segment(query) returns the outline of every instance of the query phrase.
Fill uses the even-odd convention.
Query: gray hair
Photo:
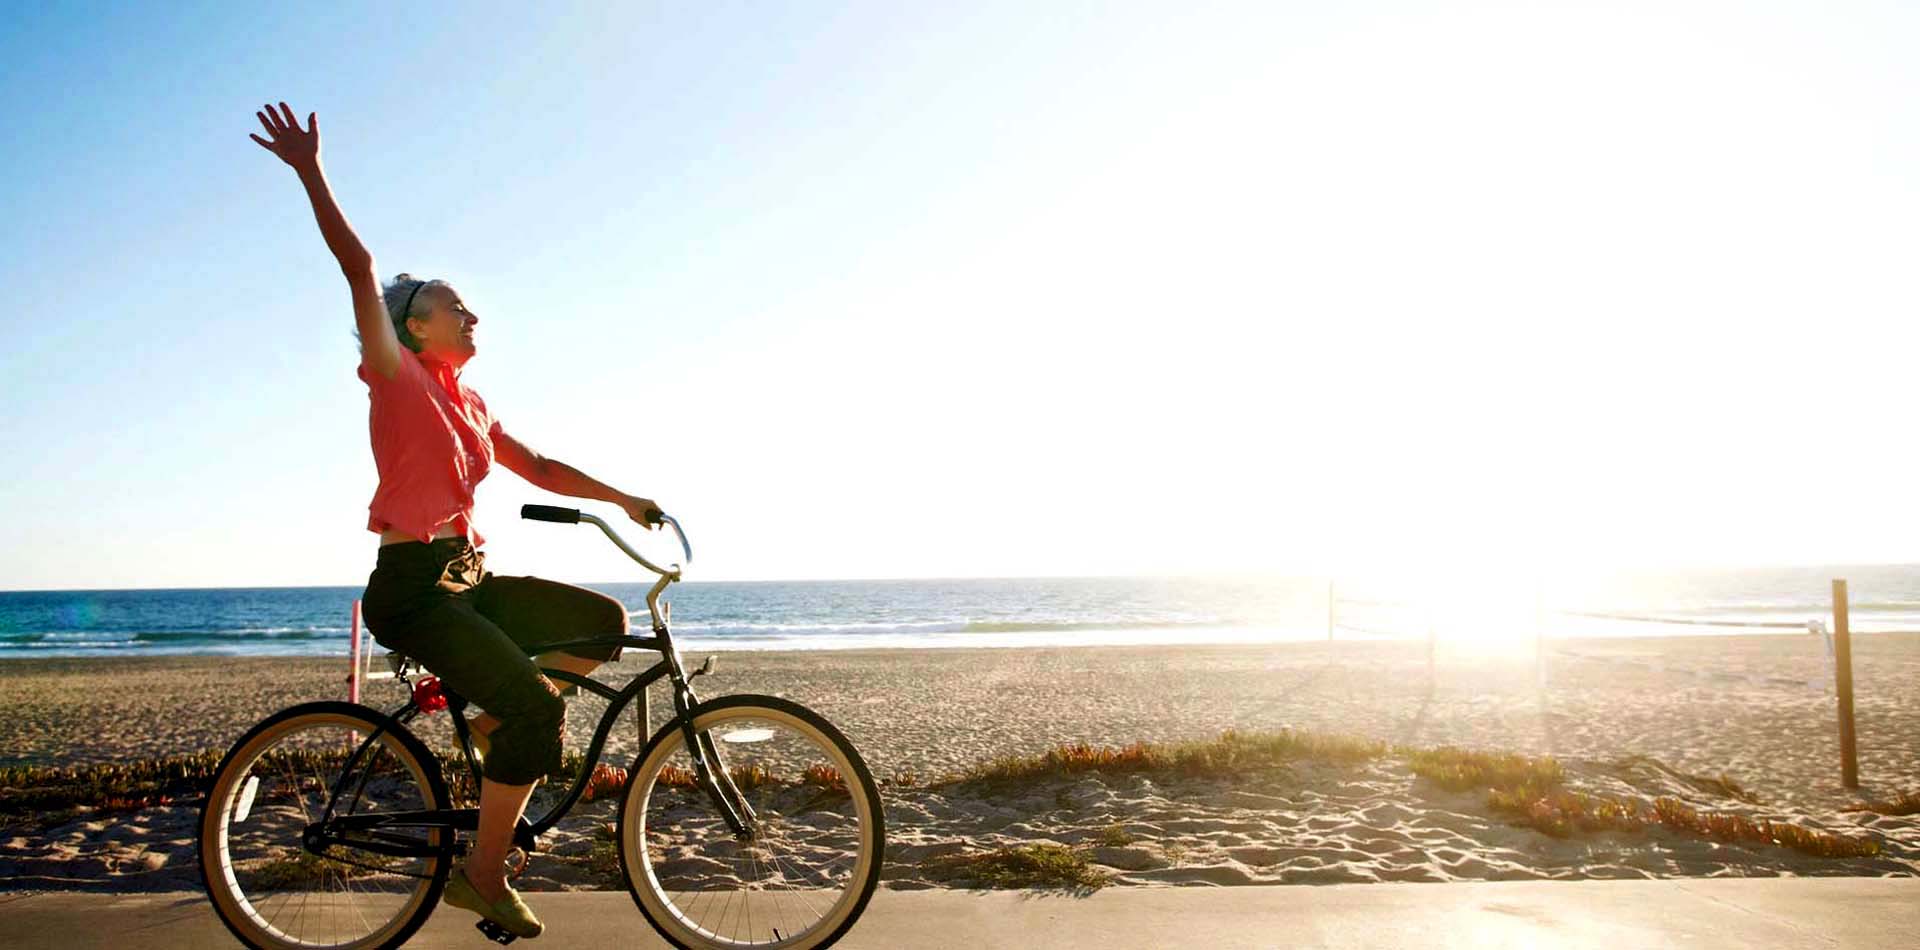
[[[418,298],[418,291],[439,281],[418,279],[406,273],[400,273],[383,290],[383,300],[400,343],[409,349],[419,353],[420,345],[407,328],[406,323],[409,316],[419,312],[421,303]]]

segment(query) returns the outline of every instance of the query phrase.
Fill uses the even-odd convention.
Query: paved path
[[[1033,892],[881,891],[841,948],[967,948],[1154,950],[1172,947],[1238,948],[1569,947],[1639,950],[1668,947],[1735,948],[1920,947],[1920,879],[1806,878],[1174,888],[1115,887],[1082,898]],[[33,895],[0,894],[0,948],[209,948],[235,945],[199,894],[109,895],[50,893]],[[623,891],[531,894],[549,929],[544,937],[514,944],[531,950],[582,947],[663,947]],[[409,947],[479,950],[488,946],[465,913],[446,907],[429,921]]]

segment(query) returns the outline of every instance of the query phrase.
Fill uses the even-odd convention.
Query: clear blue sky
[[[1241,570],[1336,571],[1452,561],[1600,564],[1920,560],[1920,525],[1909,480],[1920,149],[1917,14],[1897,4],[1220,4],[774,4],[334,6],[295,14],[216,4],[16,11],[0,41],[0,285],[8,292],[0,360],[0,431],[14,458],[0,482],[0,588],[357,583],[372,564],[364,509],[374,483],[346,294],[291,172],[246,139],[263,100],[318,112],[334,189],[381,268],[449,279],[481,315],[484,346],[467,377],[523,441],[670,508],[689,526],[707,577],[931,576]],[[480,517],[498,571],[606,581],[627,573],[592,537],[513,518],[522,501],[553,501],[501,470],[482,488]]]

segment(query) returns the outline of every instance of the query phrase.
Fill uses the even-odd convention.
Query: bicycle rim
[[[663,731],[636,770],[621,815],[619,839],[623,866],[637,904],[662,935],[680,947],[823,948],[839,938],[863,909],[878,880],[884,836],[882,808],[870,774],[852,746],[820,717],[794,704],[773,698],[732,696],[695,708],[694,729],[709,735],[758,821],[751,840],[737,840],[705,791],[692,781],[692,765],[681,729]]]
[[[363,948],[397,946],[430,914],[449,870],[441,857],[398,857],[337,844],[316,855],[303,846],[303,831],[324,815],[336,785],[341,789],[331,814],[340,817],[441,808],[445,800],[418,753],[398,732],[386,731],[360,755],[343,784],[341,773],[379,723],[345,704],[327,704],[333,708],[295,709],[267,721],[238,743],[219,772],[202,815],[200,865],[216,910],[233,933],[250,946],[268,948]],[[394,832],[437,846],[449,832],[443,829],[398,829]]]

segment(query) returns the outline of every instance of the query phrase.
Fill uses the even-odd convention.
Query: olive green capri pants
[[[566,703],[527,653],[545,643],[623,635],[628,631],[627,612],[617,600],[586,589],[532,577],[499,577],[484,570],[484,555],[464,538],[443,538],[428,543],[406,542],[381,546],[363,598],[363,615],[376,643],[417,660],[456,693],[499,719],[483,767],[486,778],[509,785],[527,785],[560,768]],[[569,648],[566,653],[603,661],[619,658],[619,646],[604,648]]]

